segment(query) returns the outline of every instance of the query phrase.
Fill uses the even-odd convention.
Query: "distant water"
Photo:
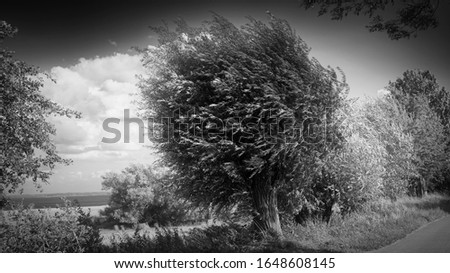
[[[109,201],[110,195],[105,193],[100,193],[98,194],[75,194],[77,195],[71,194],[66,195],[62,194],[42,195],[33,195],[15,196],[11,198],[12,202],[17,204],[22,203],[26,207],[32,204],[34,205],[34,208],[55,208],[64,204],[63,200],[60,198],[64,198],[71,201],[78,202],[81,207],[85,207],[102,206],[107,205]]]

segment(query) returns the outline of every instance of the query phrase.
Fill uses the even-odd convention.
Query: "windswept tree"
[[[334,1],[326,0],[300,0],[300,5],[306,9],[318,7],[318,15],[330,14],[332,20],[341,20],[349,15],[361,15],[369,17],[371,21],[366,27],[372,32],[386,32],[390,39],[397,40],[414,36],[420,31],[436,28],[439,23],[436,13],[440,4],[447,4],[439,0],[417,0],[413,1],[405,0],[376,0],[372,1],[362,0],[338,0]],[[386,15],[392,17],[386,19]],[[386,12],[388,10],[394,12]]]
[[[36,68],[28,65],[24,62],[14,59],[13,52],[8,50],[3,47],[4,40],[13,37],[17,30],[4,21],[0,21],[0,60],[1,112],[0,116],[1,128],[1,169],[0,198],[3,198],[5,193],[13,193],[29,179],[39,187],[41,183],[47,182],[56,163],[69,164],[70,160],[65,159],[58,155],[51,138],[56,132],[54,126],[46,120],[49,115],[69,116],[75,116],[79,117],[79,113],[65,108],[43,96],[39,91],[44,82]]]
[[[346,88],[345,80],[339,80],[334,70],[322,67],[316,60],[309,57],[309,48],[285,21],[271,16],[267,24],[251,18],[248,23],[239,28],[221,16],[214,15],[211,21],[200,27],[190,27],[183,21],[177,21],[177,28],[173,32],[166,26],[155,28],[160,38],[160,45],[143,50],[143,62],[150,72],[140,83],[143,115],[155,121],[149,132],[163,156],[163,161],[178,174],[176,183],[180,192],[197,205],[212,206],[219,210],[241,205],[250,209],[255,228],[282,236],[279,216],[277,194],[278,190],[294,183],[303,183],[295,175],[302,169],[314,166],[326,152],[325,146],[334,136],[326,131],[328,125],[332,123],[333,114],[341,105]]]

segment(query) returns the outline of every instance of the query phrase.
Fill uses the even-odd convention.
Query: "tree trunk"
[[[276,191],[271,185],[270,180],[268,184],[266,181],[258,181],[253,183],[252,188],[252,192],[253,204],[255,212],[253,223],[257,229],[263,232],[268,232],[273,235],[280,237],[283,237],[279,216],[277,205],[277,198]]]

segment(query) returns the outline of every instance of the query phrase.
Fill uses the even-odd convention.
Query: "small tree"
[[[111,196],[108,206],[102,214],[117,222],[133,225],[145,222],[151,224],[157,223],[162,225],[182,223],[185,212],[182,200],[176,198],[166,175],[155,172],[152,168],[139,165],[132,165],[126,168],[120,173],[111,172],[104,175],[102,185],[104,190],[111,190]]]
[[[126,168],[120,173],[109,172],[103,176],[102,189],[104,190],[111,191],[111,194],[108,206],[105,210],[106,215],[119,222],[133,224],[138,223],[145,208],[150,199],[153,197],[152,188],[156,183],[157,178],[151,170],[142,166],[132,165]]]
[[[163,155],[164,162],[178,174],[177,182],[181,193],[196,204],[222,209],[240,204],[251,207],[254,227],[282,236],[278,210],[277,190],[290,184],[304,182],[293,178],[298,170],[305,167],[306,162],[314,163],[326,152],[324,148],[329,136],[325,131],[333,115],[342,102],[342,93],[346,85],[338,80],[335,72],[331,69],[325,69],[315,60],[308,57],[309,50],[305,43],[297,36],[286,21],[271,17],[268,24],[253,19],[240,29],[221,16],[214,15],[212,21],[199,28],[193,28],[178,20],[176,32],[171,32],[166,26],[154,29],[160,34],[160,46],[143,50],[144,64],[149,70],[149,76],[141,81],[142,106],[145,116],[155,119],[156,123],[150,132]]]
[[[1,107],[0,121],[2,130],[1,141],[1,157],[2,167],[0,171],[2,176],[0,186],[0,206],[5,192],[11,193],[16,191],[20,185],[24,184],[27,179],[31,179],[37,187],[47,182],[55,165],[59,163],[69,164],[70,160],[64,159],[58,155],[50,137],[56,133],[54,126],[45,119],[51,115],[80,117],[79,113],[66,109],[45,97],[40,92],[43,82],[37,69],[13,58],[13,52],[3,49],[3,43],[5,39],[13,37],[17,30],[12,27],[4,21],[0,21],[0,69]]]

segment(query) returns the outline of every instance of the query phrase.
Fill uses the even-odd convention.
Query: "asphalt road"
[[[404,238],[390,245],[372,252],[385,253],[450,253],[450,216],[446,216],[441,218],[422,227],[408,235]]]

